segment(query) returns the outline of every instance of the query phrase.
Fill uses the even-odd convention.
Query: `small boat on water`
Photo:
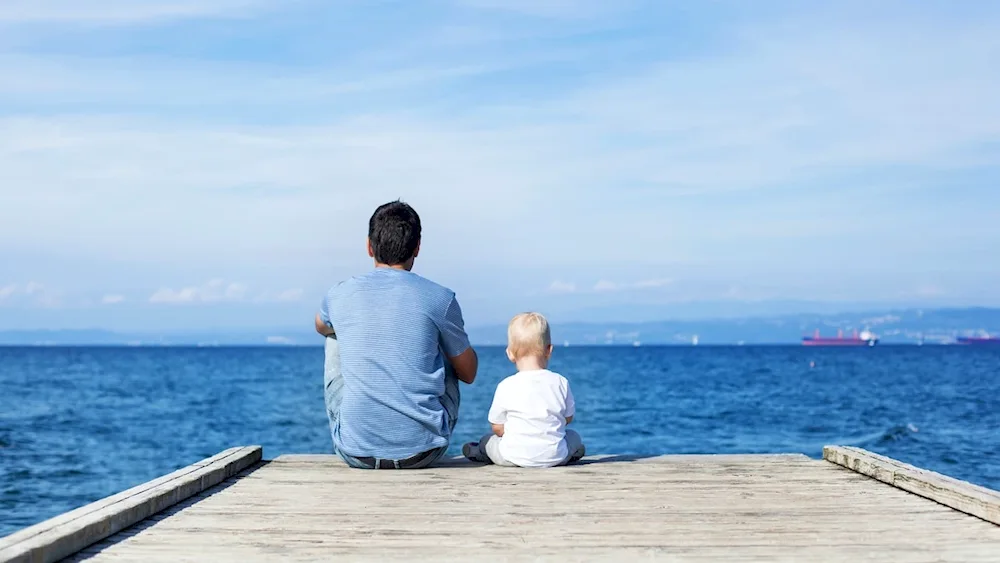
[[[878,341],[878,337],[869,331],[865,330],[859,333],[855,330],[852,336],[845,337],[842,330],[838,330],[838,335],[835,337],[824,337],[820,336],[820,331],[816,330],[814,336],[808,336],[803,338],[802,345],[807,346],[831,346],[846,347],[875,346]]]
[[[995,336],[988,334],[966,337],[958,337],[956,340],[956,344],[960,345],[977,346],[996,346],[1000,347],[1000,336]]]

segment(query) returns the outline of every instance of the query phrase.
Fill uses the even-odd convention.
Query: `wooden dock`
[[[411,471],[366,471],[349,469],[332,455],[289,455],[262,462],[260,447],[236,448],[164,477],[0,539],[0,561],[146,561],[369,560],[376,558],[411,560],[628,560],[632,559],[802,561],[1000,561],[1000,493],[920,469],[855,448],[827,447],[822,461],[799,455],[728,455],[588,458],[580,465],[541,471],[482,466],[456,460],[431,469]]]

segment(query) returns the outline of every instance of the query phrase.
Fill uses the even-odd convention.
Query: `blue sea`
[[[577,400],[577,427],[592,454],[634,454],[799,452],[819,458],[823,444],[853,445],[1000,490],[1000,350],[951,347],[894,347],[823,349],[791,347],[717,347],[557,348],[551,367],[569,377]],[[268,459],[284,453],[332,452],[322,397],[323,348],[0,348],[0,536],[148,480],[237,445],[262,444]],[[485,418],[495,385],[512,370],[501,348],[481,349],[480,377],[473,386],[463,386],[462,416],[452,450],[458,455],[462,441],[478,438],[488,427]]]

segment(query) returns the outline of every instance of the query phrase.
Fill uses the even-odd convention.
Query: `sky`
[[[520,310],[539,309],[558,321],[671,316],[673,310],[714,315],[768,303],[914,305],[1000,305],[1000,6],[994,2],[869,2],[566,0],[0,0],[0,328],[170,329],[309,325],[327,286],[371,268],[364,246],[369,215],[379,204],[402,197],[421,213],[425,236],[415,271],[457,291],[469,325],[502,322]]]

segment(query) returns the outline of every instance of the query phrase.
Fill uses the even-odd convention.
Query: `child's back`
[[[574,400],[565,377],[545,369],[520,372],[505,379],[499,384],[488,417],[491,424],[504,424],[504,433],[498,449],[504,458],[513,464],[524,467],[546,467],[559,464],[567,459],[569,454],[565,438],[566,430],[566,419],[573,416],[575,411]]]
[[[572,462],[583,457],[585,450],[579,434],[565,428],[575,415],[575,403],[567,378],[546,369],[552,352],[548,322],[539,313],[524,313],[514,317],[508,328],[508,358],[518,367],[518,373],[505,379],[498,385],[488,417],[493,432],[484,436],[478,443],[468,443],[462,448],[466,457],[478,461],[525,467],[549,467]]]

